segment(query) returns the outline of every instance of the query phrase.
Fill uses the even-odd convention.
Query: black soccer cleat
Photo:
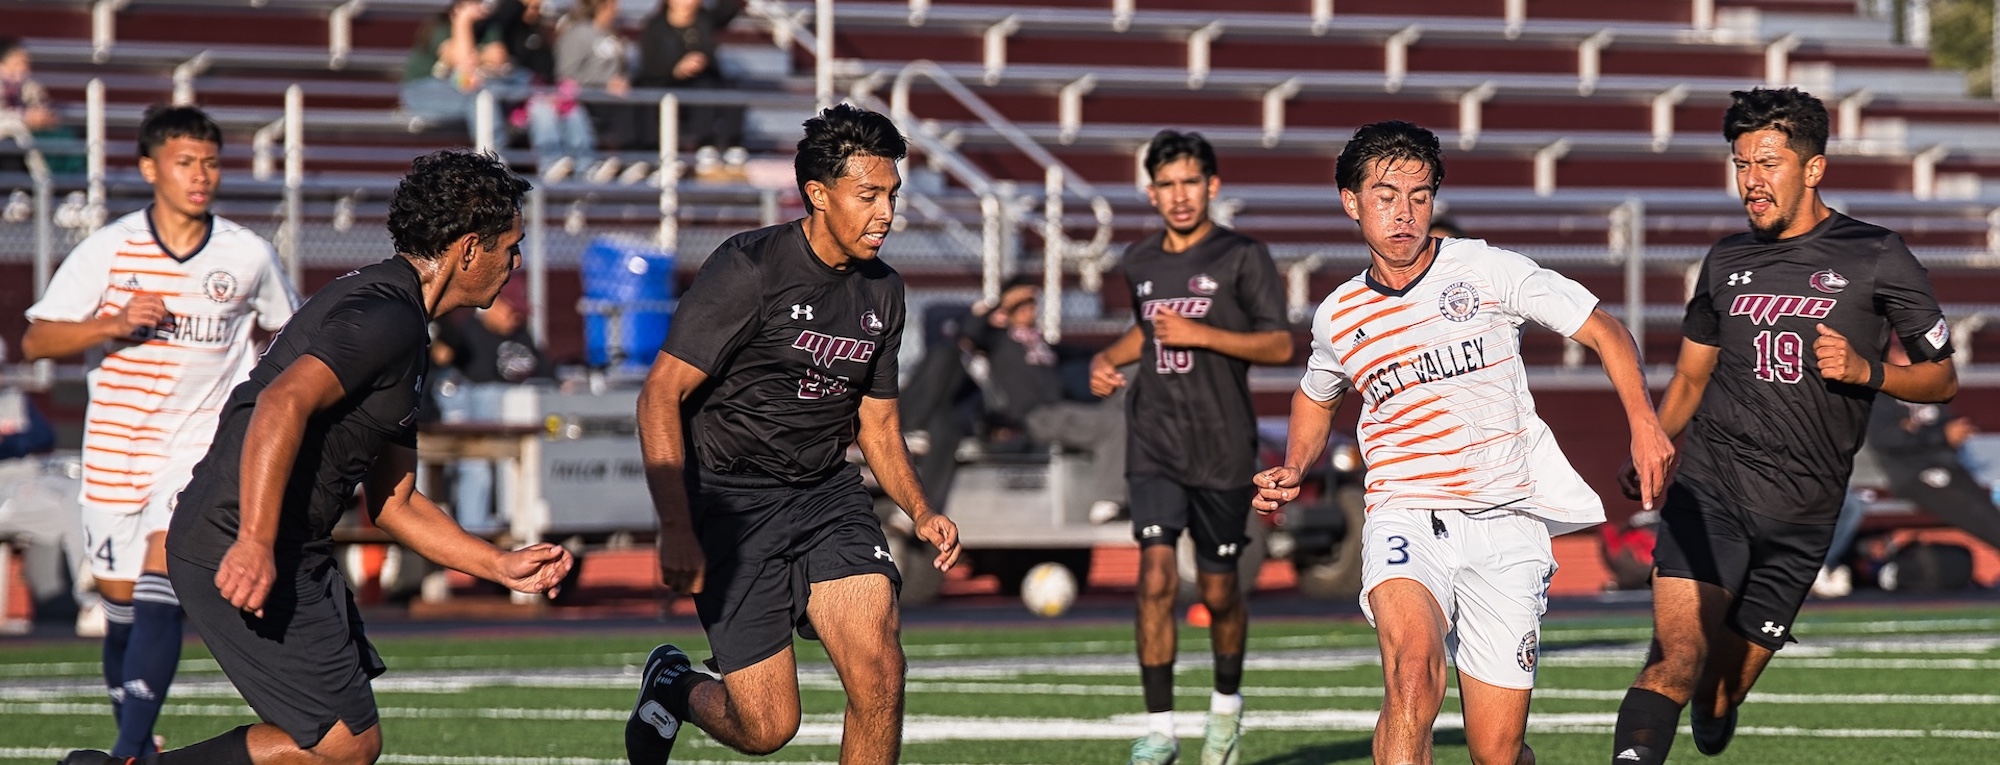
[[[1693,741],[1698,751],[1703,755],[1714,756],[1721,755],[1732,740],[1737,726],[1738,712],[1737,708],[1732,708],[1721,718],[1708,718],[1700,714],[1690,714],[1690,722]]]
[[[56,763],[59,765],[130,765],[137,762],[137,758],[115,757],[105,752],[97,750],[73,750]]]
[[[690,658],[682,651],[671,644],[662,644],[654,649],[648,657],[642,677],[642,684],[634,709],[625,729],[625,742],[628,761],[633,765],[663,765],[667,763],[682,723],[668,711],[662,700],[681,675],[692,671]]]

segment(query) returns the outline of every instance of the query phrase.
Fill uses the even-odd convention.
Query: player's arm
[[[1955,397],[1958,385],[1955,366],[1949,357],[1926,361],[1914,360],[1907,366],[1866,360],[1859,355],[1844,336],[1822,323],[1816,326],[1819,335],[1814,345],[1814,352],[1821,375],[1824,379],[1873,388],[1901,400],[1916,403],[1945,403]]]
[[[77,322],[38,319],[31,322],[21,341],[23,355],[29,360],[66,358],[115,340],[129,340],[144,329],[155,327],[166,319],[168,313],[163,301],[157,294],[141,293],[133,297],[126,306],[109,314]]]
[[[1646,509],[1652,509],[1653,499],[1664,491],[1667,474],[1672,465],[1674,450],[1671,438],[1663,431],[1654,409],[1640,364],[1637,346],[1629,331],[1618,321],[1600,308],[1594,308],[1586,322],[1570,337],[1597,354],[1620,399],[1632,438],[1631,457],[1637,472],[1641,501]]]
[[[1102,397],[1108,396],[1127,383],[1125,378],[1117,369],[1136,362],[1140,357],[1144,340],[1143,329],[1135,325],[1111,344],[1094,355],[1091,360],[1091,389],[1093,394]]]
[[[223,558],[215,580],[221,596],[235,607],[261,616],[264,601],[275,578],[274,547],[279,525],[283,492],[294,465],[310,416],[335,404],[345,395],[342,383],[324,361],[313,355],[302,355],[258,395],[245,435],[240,466],[240,517],[236,539]]]
[[[1281,329],[1262,331],[1235,331],[1218,328],[1168,310],[1159,310],[1153,317],[1155,338],[1163,345],[1170,347],[1206,349],[1256,364],[1275,365],[1287,363],[1291,360],[1293,346],[1290,331]]]
[[[638,432],[647,482],[659,524],[657,544],[662,582],[679,593],[700,593],[706,560],[694,535],[684,477],[686,469],[682,409],[689,396],[707,380],[707,374],[665,350],[658,354],[638,398]]]
[[[542,542],[509,553],[464,530],[429,498],[416,490],[417,451],[392,443],[375,461],[365,482],[366,509],[373,523],[403,545],[434,563],[524,592],[556,594],[555,589],[574,563],[567,550],[557,545]]]
[[[1344,394],[1337,394],[1325,401],[1317,400],[1301,389],[1294,392],[1289,417],[1286,458],[1283,465],[1260,472],[1254,479],[1258,492],[1252,503],[1253,509],[1264,514],[1274,512],[1284,504],[1298,498],[1300,482],[1310,465],[1317,462],[1330,438],[1334,413],[1338,408]]]
[[[900,424],[900,417],[895,400],[864,396],[858,412],[859,424],[856,442],[876,479],[890,499],[908,514],[919,537],[937,547],[941,551],[932,564],[941,571],[950,570],[960,555],[955,524],[929,507],[916,473],[910,461]]]
[[[1673,375],[1668,383],[1658,408],[1657,420],[1668,437],[1677,439],[1684,431],[1698,407],[1718,361],[1720,351],[1719,347],[1683,338]]]

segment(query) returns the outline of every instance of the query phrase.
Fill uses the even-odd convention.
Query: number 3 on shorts
[[[1408,539],[1400,535],[1394,535],[1386,538],[1391,556],[1387,562],[1390,565],[1398,565],[1407,563],[1410,558],[1408,551]]]

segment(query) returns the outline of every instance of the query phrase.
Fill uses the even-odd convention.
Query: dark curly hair
[[[1431,171],[1431,186],[1434,191],[1441,186],[1446,171],[1438,138],[1430,131],[1407,121],[1387,120],[1362,126],[1345,145],[1336,162],[1335,178],[1338,188],[1357,193],[1361,192],[1369,164],[1376,160],[1419,160],[1428,165]]]
[[[485,248],[512,228],[523,198],[532,185],[512,172],[496,155],[465,150],[437,150],[414,159],[411,171],[400,180],[389,203],[388,228],[397,253],[427,259],[437,258],[458,239],[469,233],[477,236]]]
[[[1825,153],[1829,132],[1829,116],[1822,100],[1796,88],[1771,89],[1758,88],[1752,90],[1732,92],[1733,103],[1725,114],[1723,132],[1726,139],[1733,144],[1741,135],[1766,129],[1778,131],[1787,137],[1787,144],[1802,160]]]
[[[1144,158],[1144,166],[1150,179],[1164,166],[1183,159],[1191,158],[1196,160],[1204,177],[1215,177],[1218,172],[1217,157],[1212,147],[1200,133],[1192,132],[1184,133],[1169,129],[1158,132],[1149,142]]]
[[[218,150],[222,147],[222,130],[211,118],[198,108],[185,106],[173,107],[155,105],[148,108],[142,119],[137,144],[138,158],[151,158],[154,152],[170,140],[176,138],[188,138],[215,144]]]
[[[846,174],[849,157],[857,155],[873,156],[900,161],[909,153],[907,141],[888,116],[843,103],[825,109],[803,123],[805,135],[798,143],[795,159],[795,180],[803,198],[807,181],[818,181],[829,187]]]

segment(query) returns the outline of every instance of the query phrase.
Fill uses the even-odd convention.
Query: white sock
[[[1212,692],[1210,712],[1217,714],[1231,714],[1240,713],[1243,706],[1243,698],[1241,694],[1223,694],[1219,692]]]
[[[1176,735],[1174,724],[1174,714],[1172,710],[1161,712],[1148,713],[1148,729],[1150,733],[1158,733],[1172,738]]]

